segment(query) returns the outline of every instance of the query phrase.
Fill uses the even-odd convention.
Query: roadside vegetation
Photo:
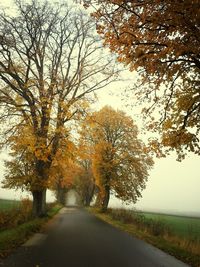
[[[4,257],[9,254],[12,250],[22,244],[34,233],[42,230],[42,226],[59,211],[62,206],[54,203],[48,204],[47,210],[47,216],[40,218],[35,219],[32,215],[32,202],[28,199],[22,199],[21,201],[5,200],[0,200],[0,257]]]
[[[200,267],[200,219],[196,218],[191,218],[174,216],[160,215],[153,214],[143,213],[137,212],[133,210],[119,209],[108,209],[107,213],[102,213],[97,209],[91,207],[90,211],[94,212],[98,217],[114,226],[123,230],[139,238],[144,240],[183,261],[195,267]]]
[[[145,216],[145,218],[155,221],[160,221],[166,224],[170,229],[173,234],[175,234],[180,237],[192,239],[196,239],[196,238],[200,240],[200,218],[198,217],[189,217],[172,215],[164,214],[152,213],[146,212],[141,214]]]
[[[0,212],[4,211],[5,210],[13,209],[14,207],[18,207],[20,205],[20,201],[14,200],[4,199],[0,199]]]

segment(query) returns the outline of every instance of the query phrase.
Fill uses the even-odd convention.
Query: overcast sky
[[[149,178],[146,188],[143,192],[143,196],[136,205],[137,208],[147,210],[179,212],[195,212],[200,214],[200,196],[199,192],[200,184],[200,157],[191,154],[183,161],[181,163],[176,161],[175,153],[166,158],[156,160],[154,168],[151,172]],[[122,83],[117,83],[119,84],[112,85],[109,90],[103,90],[98,93],[99,101],[95,104],[95,108],[98,109],[103,106],[108,104],[114,108],[118,108],[123,110],[133,117],[139,125],[141,123],[136,116],[140,111],[136,109],[132,110],[126,107],[125,103],[121,100],[121,96],[117,94],[119,88],[122,87]],[[0,187],[0,198],[18,199],[22,196],[26,196],[28,193],[23,193],[12,190],[5,190]],[[3,179],[4,170],[2,162],[5,157],[5,152],[0,155],[0,181]],[[115,200],[111,200],[111,205],[119,206],[121,203]],[[11,2],[10,0],[4,1],[0,0],[0,5]],[[53,199],[52,194],[48,192],[48,200]],[[133,97],[130,95],[129,103],[132,103]]]

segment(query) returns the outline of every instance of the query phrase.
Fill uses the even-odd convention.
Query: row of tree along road
[[[148,176],[148,172],[153,164],[149,149],[161,156],[170,149],[176,149],[181,160],[184,156],[186,149],[199,154],[199,113],[200,106],[199,75],[200,60],[199,55],[199,0],[193,5],[190,1],[167,3],[160,1],[120,1],[86,1],[85,7],[98,8],[93,14],[93,18],[78,4],[71,6],[39,2],[34,0],[28,3],[18,0],[12,10],[2,10],[0,14],[0,72],[1,144],[9,148],[10,158],[6,163],[7,170],[4,181],[4,187],[29,190],[33,197],[33,216],[41,216],[45,214],[46,188],[56,190],[58,201],[63,202],[66,190],[73,187],[80,193],[83,204],[89,204],[95,194],[96,202],[105,211],[107,207],[111,190],[122,200],[135,202],[140,195]],[[121,111],[116,111],[107,106],[96,112],[90,111],[89,106],[93,92],[117,80],[120,71],[114,57],[109,54],[102,44],[100,36],[104,38],[105,44],[114,52],[118,54],[118,60],[130,66],[130,70],[137,70],[140,74],[140,85],[134,91],[139,100],[145,102],[144,116],[150,113],[147,130],[160,131],[160,138],[150,140],[148,147],[138,138],[138,130],[133,120]],[[160,112],[153,116],[157,106]],[[95,25],[99,34],[96,34]]]
[[[85,108],[86,96],[90,93],[105,86],[116,79],[116,73],[113,59],[103,55],[102,46],[94,31],[94,22],[83,12],[77,8],[64,5],[53,6],[49,3],[40,3],[36,0],[26,4],[21,1],[15,1],[16,10],[12,13],[1,11],[1,34],[0,38],[1,48],[1,61],[0,65],[1,87],[0,99],[1,105],[1,122],[5,123],[2,130],[3,142],[10,146],[14,160],[7,163],[9,170],[8,175],[14,178],[9,183],[10,187],[17,185],[28,188],[33,194],[33,214],[39,216],[45,213],[45,197],[48,186],[51,167],[55,165],[54,161],[59,158],[59,154],[65,149],[65,144],[69,134],[70,121],[81,117]]]

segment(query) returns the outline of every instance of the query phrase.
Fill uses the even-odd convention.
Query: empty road
[[[126,233],[113,227],[97,218],[93,215],[81,209],[71,208],[63,208],[53,223],[45,233],[34,235],[31,239],[5,260],[0,262],[0,266],[7,267],[162,267],[184,267],[188,266],[163,252],[142,241],[130,236]]]

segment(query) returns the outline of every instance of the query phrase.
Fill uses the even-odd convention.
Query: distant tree
[[[82,205],[87,206],[89,206],[94,197],[96,185],[95,186],[95,181],[92,169],[92,160],[91,147],[89,143],[85,143],[84,136],[83,138],[80,134],[77,157],[77,163],[79,167],[79,174],[75,176],[74,183],[74,187],[80,196],[81,201]]]
[[[75,176],[74,183],[74,187],[78,194],[79,194],[81,203],[84,206],[90,206],[90,204],[94,196],[95,190],[95,185],[94,178],[91,166],[91,162],[87,161],[83,161],[82,160],[81,165],[79,165],[80,170],[78,174]]]
[[[85,0],[85,7],[94,3],[96,10],[93,14],[97,22],[97,31],[104,38],[106,46],[109,46],[112,51],[118,54],[118,60],[129,66],[131,71],[138,71],[142,79],[141,83],[136,85],[133,92],[137,94],[139,100],[147,105],[143,111],[148,123],[148,130],[159,130],[161,135],[160,145],[154,140],[151,145],[157,148],[163,146],[170,149],[175,149],[178,153],[180,161],[189,150],[199,155],[200,151],[199,141],[200,119],[200,41],[200,0],[194,0],[174,1],[148,0]]]
[[[76,158],[69,158],[68,154],[67,157],[63,157],[63,161],[61,164],[60,160],[52,164],[52,169],[50,181],[50,189],[55,191],[56,198],[59,203],[65,205],[66,201],[66,196],[67,192],[71,189],[75,190],[79,197],[79,201],[81,205],[85,206],[89,206],[93,198],[94,194],[95,186],[94,179],[91,166],[91,162],[84,160],[81,161]]]
[[[77,150],[76,146],[72,140],[71,139],[69,131],[66,132],[68,132],[67,137],[66,139],[63,138],[60,143],[59,148],[57,151],[51,166],[48,183],[48,188],[54,191],[58,203],[65,205],[66,201],[66,194],[68,190],[72,188],[74,184],[74,178],[79,172],[79,168],[77,167],[76,160]]]
[[[141,190],[145,188],[145,184],[148,176],[148,172],[151,168],[153,164],[152,158],[147,154],[147,150],[143,142],[138,137],[138,130],[132,119],[123,112],[121,111],[116,111],[107,105],[99,111],[89,115],[83,127],[82,134],[85,138],[86,142],[93,144],[93,153],[92,157],[93,171],[96,185],[97,185],[100,191],[100,202],[102,210],[105,211],[108,205],[110,196],[110,191],[112,190],[118,198],[124,201],[131,201],[135,202],[141,195]]]
[[[45,211],[45,198],[48,181],[49,171],[59,148],[60,142],[65,136],[65,127],[69,121],[83,112],[86,95],[105,86],[116,79],[116,69],[112,63],[112,59],[103,55],[101,43],[94,33],[94,22],[77,8],[58,4],[53,6],[47,1],[40,3],[34,0],[28,3],[19,0],[15,2],[16,12],[11,15],[2,10],[0,14],[0,113],[2,145],[8,145],[15,133],[27,127],[30,139],[26,138],[27,152],[32,154],[35,179],[35,183],[41,185],[32,191],[33,197],[33,213],[37,216],[43,215]]]

